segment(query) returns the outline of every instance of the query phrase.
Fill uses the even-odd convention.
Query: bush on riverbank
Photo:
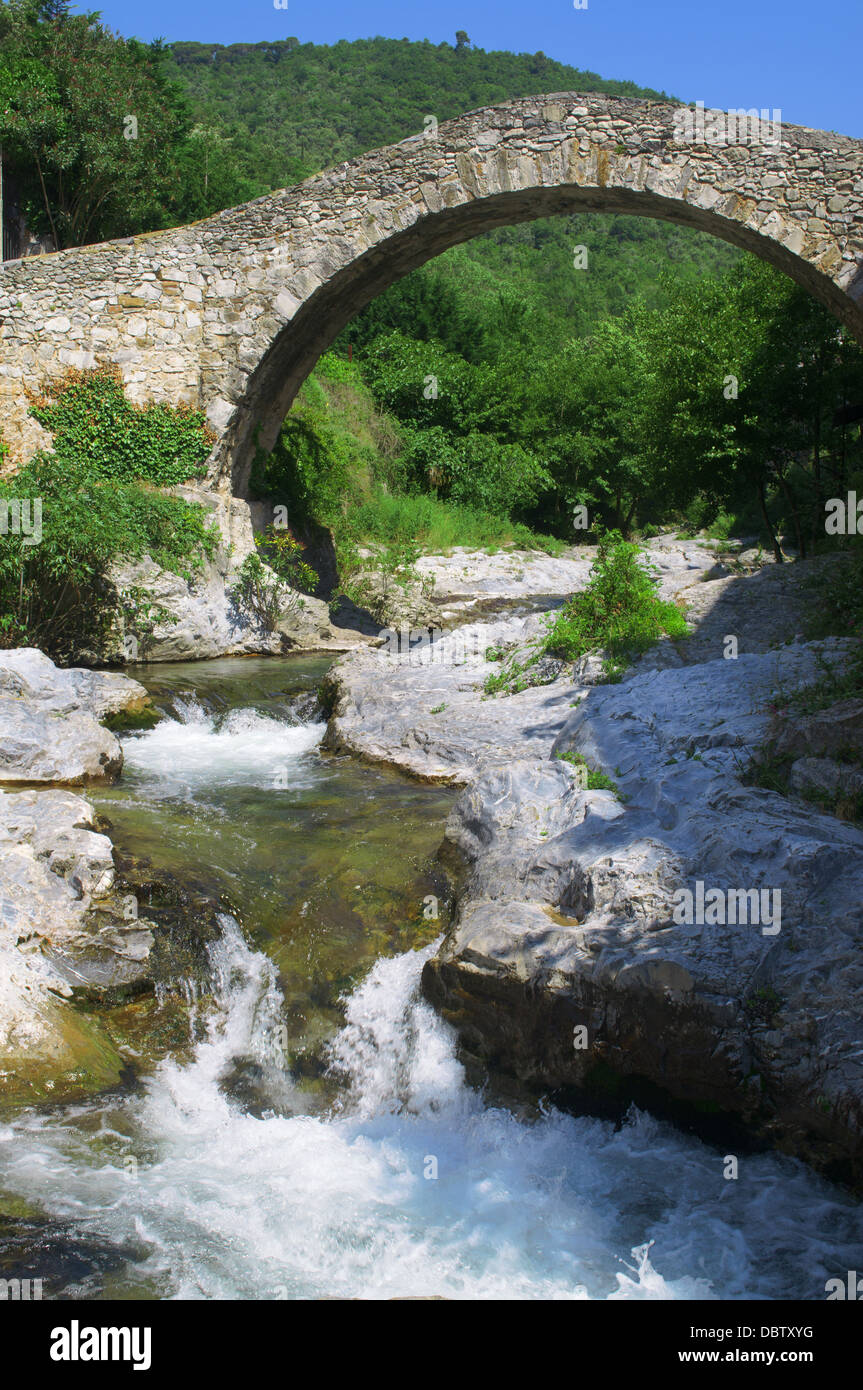
[[[687,627],[682,612],[673,602],[660,599],[657,593],[658,579],[654,568],[644,563],[642,547],[623,540],[618,532],[609,532],[601,540],[588,584],[584,590],[572,596],[554,619],[543,642],[543,652],[573,660],[598,649],[606,653],[606,672],[613,678],[637,655],[646,650],[662,636],[681,637],[686,635]]]
[[[59,663],[99,657],[123,610],[128,624],[143,596],[119,595],[107,577],[111,562],[120,557],[139,559],[148,553],[158,565],[188,576],[214,551],[219,538],[202,507],[164,495],[142,483],[104,478],[85,461],[42,452],[14,476],[0,480],[0,504],[9,519],[6,533],[0,536],[0,647],[38,646]]]
[[[605,681],[618,681],[629,663],[663,636],[683,637],[688,629],[682,613],[673,602],[660,599],[657,593],[658,580],[654,568],[642,560],[643,549],[634,543],[624,541],[619,532],[608,532],[601,538],[587,587],[571,597],[548,625],[544,636],[533,644],[534,650],[526,660],[510,657],[498,672],[489,674],[483,686],[486,696],[516,693],[555,677],[554,663],[574,661],[590,652],[601,651],[604,655],[603,671]],[[503,660],[502,654],[488,652],[490,659]],[[551,657],[551,674],[546,668]]]
[[[265,632],[274,633],[282,616],[296,613],[305,606],[301,592],[312,593],[319,577],[302,559],[302,546],[288,531],[281,531],[272,526],[255,538],[256,552],[246,556],[231,594],[240,609],[255,618]]]
[[[0,647],[38,646],[58,662],[100,657],[111,634],[125,621],[147,628],[153,621],[152,605],[140,590],[119,595],[107,576],[113,560],[150,557],[160,566],[187,577],[214,553],[219,538],[203,508],[156,490],[200,475],[214,438],[201,413],[160,404],[138,407],[126,399],[120,375],[113,366],[86,372],[72,371],[31,396],[31,415],[53,434],[53,451],[40,451],[22,470],[0,482],[0,503],[7,525],[0,539]]]

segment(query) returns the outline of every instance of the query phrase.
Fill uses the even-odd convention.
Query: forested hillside
[[[323,168],[422,131],[424,116],[432,113],[440,122],[475,108],[518,97],[568,90],[606,92],[613,95],[658,98],[666,95],[630,82],[608,81],[596,74],[556,62],[539,52],[533,55],[483,51],[464,42],[465,34],[454,45],[376,38],[327,45],[300,44],[297,39],[225,46],[193,42],[173,42],[167,71],[180,80],[200,117],[229,132],[246,174],[269,188],[280,187]]]

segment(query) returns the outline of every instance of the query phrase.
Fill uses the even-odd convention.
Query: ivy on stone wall
[[[205,474],[204,463],[216,438],[201,412],[160,402],[138,407],[127,399],[119,370],[109,365],[89,371],[72,370],[44,387],[40,394],[28,393],[31,415],[53,435],[53,453],[61,460],[89,465],[99,475],[121,481],[144,480],[159,486],[171,486]]]
[[[201,413],[162,404],[139,407],[126,400],[120,373],[111,366],[87,372],[71,371],[45,388],[41,395],[28,392],[32,416],[53,434],[53,449],[39,451],[23,468],[0,479],[0,647],[37,645],[58,661],[103,660],[124,608],[128,619],[128,604],[117,591],[110,572],[113,560],[151,558],[159,565],[189,579],[215,551],[220,536],[203,506],[163,494],[160,489],[200,475],[213,438]],[[7,450],[0,440],[0,466]]]

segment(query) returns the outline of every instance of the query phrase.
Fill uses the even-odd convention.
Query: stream
[[[722,1152],[634,1109],[623,1123],[563,1113],[549,1105],[506,1105],[467,1085],[451,1029],[418,994],[420,970],[446,925],[446,884],[434,858],[455,793],[321,751],[324,729],[314,695],[328,658],[221,660],[135,671],[167,716],[153,730],[124,735],[125,770],[118,785],[87,794],[110,825],[115,846],[172,873],[202,878],[222,900],[221,935],[210,948],[211,986],[160,991],[124,1010],[129,1085],[81,1104],[27,1111],[0,1125],[0,1277],[44,1274],[47,1295],[69,1298],[248,1299],[444,1297],[458,1299],[823,1298],[825,1280],[860,1265],[860,1205],[796,1161],[773,1154],[741,1157],[738,1179],[724,1180]]]

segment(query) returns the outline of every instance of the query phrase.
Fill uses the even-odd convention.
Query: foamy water
[[[270,788],[310,785],[314,778],[309,765],[302,762],[300,757],[319,747],[326,724],[291,725],[250,708],[236,709],[222,715],[208,714],[196,700],[176,701],[174,706],[180,719],[163,719],[154,729],[124,740],[125,774],[148,784],[146,791],[164,796],[191,795],[212,786],[254,786]]]
[[[851,1260],[861,1230],[856,1209],[797,1164],[771,1157],[743,1158],[738,1182],[724,1181],[720,1154],[639,1113],[618,1129],[606,1121],[572,1118],[553,1109],[533,1123],[489,1107],[465,1083],[450,1030],[418,995],[420,969],[430,949],[379,962],[349,1000],[346,1025],[332,1044],[333,1066],[346,1077],[345,1099],[327,1116],[245,1113],[219,1083],[238,1058],[256,1060],[282,1110],[291,1085],[284,1072],[275,971],[267,958],[249,949],[232,919],[224,918],[225,936],[212,953],[220,1001],[190,1065],[167,1061],[125,1110],[122,1124],[106,1109],[94,1134],[61,1120],[29,1116],[0,1130],[5,1186],[40,1202],[57,1218],[74,1220],[77,1231],[141,1250],[130,1271],[161,1297],[270,1299],[335,1295],[366,1298],[426,1295],[480,1299],[674,1298],[823,1296],[824,1279]]]
[[[112,1287],[128,1296],[267,1299],[336,1296],[379,1299],[437,1295],[452,1299],[823,1298],[826,1279],[858,1266],[863,1226],[858,1205],[790,1159],[741,1156],[738,1181],[723,1179],[723,1154],[637,1111],[622,1125],[548,1110],[532,1121],[491,1106],[466,1084],[453,1033],[420,996],[421,965],[435,946],[379,961],[346,1001],[345,1023],[330,1045],[331,1073],[342,1081],[339,1100],[326,1113],[315,1113],[287,1070],[282,999],[273,962],[249,946],[232,916],[223,916],[223,937],[211,949],[213,1004],[191,1022],[199,1039],[186,1061],[164,1060],[137,1093],[48,1114],[28,1113],[0,1128],[0,1186],[38,1205],[57,1229],[119,1252]],[[188,795],[219,785],[272,786],[274,768],[283,767],[288,787],[312,774],[307,765],[323,726],[293,727],[246,709],[216,719],[193,705],[184,710],[185,723],[170,721],[125,742],[127,770],[146,796]],[[236,1075],[254,1076],[254,1114],[242,1104]],[[89,1298],[103,1290],[102,1277],[85,1278],[70,1292]]]

